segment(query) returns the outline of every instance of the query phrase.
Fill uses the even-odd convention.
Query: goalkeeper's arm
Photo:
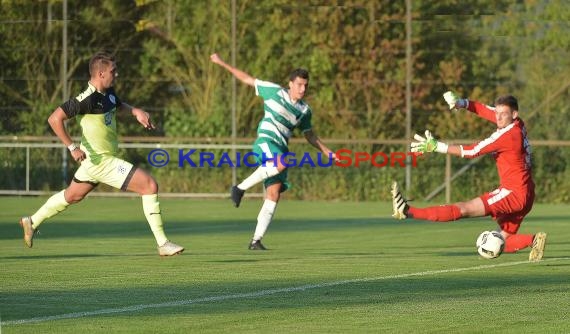
[[[459,156],[463,156],[462,149],[461,145],[450,145],[439,141],[435,139],[429,130],[425,130],[425,138],[417,134],[414,135],[415,141],[411,143],[411,151],[417,153],[421,154],[435,152],[453,155]]]
[[[447,154],[463,157],[462,149],[461,145],[448,145],[448,149]]]

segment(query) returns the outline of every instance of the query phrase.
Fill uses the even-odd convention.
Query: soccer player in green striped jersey
[[[148,129],[154,129],[149,114],[142,109],[130,106],[117,97],[113,87],[114,81],[118,74],[114,57],[106,52],[94,54],[89,63],[90,80],[85,91],[56,108],[47,121],[57,136],[69,150],[72,157],[80,165],[68,187],[49,198],[45,204],[34,214],[20,218],[20,224],[24,232],[24,242],[29,247],[33,247],[33,237],[38,228],[45,220],[54,216],[65,210],[70,205],[80,201],[100,183],[104,183],[119,189],[136,192],[141,195],[143,210],[157,243],[159,256],[171,256],[181,253],[184,248],[169,241],[165,235],[158,198],[158,185],[150,174],[117,157],[118,145],[115,116],[119,112],[131,113],[141,125]],[[76,118],[81,128],[82,136],[80,146],[74,144],[63,123],[69,118]]]
[[[264,101],[264,115],[258,126],[257,133],[257,138],[253,145],[253,150],[260,166],[248,177],[239,184],[232,187],[230,195],[235,207],[239,207],[242,197],[246,190],[263,181],[266,191],[264,202],[257,218],[257,225],[252,239],[249,245],[250,250],[266,250],[261,241],[273,217],[281,192],[288,189],[286,161],[280,157],[289,152],[288,147],[288,141],[294,129],[299,128],[303,133],[306,140],[325,155],[329,156],[336,160],[336,156],[319,138],[313,131],[311,123],[312,112],[310,107],[303,100],[308,87],[309,79],[309,72],[303,69],[296,69],[289,76],[288,90],[274,83],[260,80],[224,62],[217,53],[210,56],[212,62],[221,66],[242,82],[255,88],[256,95],[260,96]]]

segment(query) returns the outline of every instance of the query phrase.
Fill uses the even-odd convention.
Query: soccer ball
[[[502,253],[505,245],[505,241],[501,233],[496,231],[484,231],[478,236],[476,243],[477,250],[480,256],[486,259],[491,259],[499,257]]]

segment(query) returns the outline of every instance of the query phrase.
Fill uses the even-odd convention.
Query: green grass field
[[[33,213],[47,198],[1,197],[0,202],[0,333],[380,333],[569,333],[570,329],[568,310],[570,303],[570,235],[568,205],[537,205],[520,229],[524,234],[543,230],[549,233],[544,262],[528,263],[528,249],[493,260],[484,260],[477,255],[474,244],[481,231],[495,228],[495,223],[486,217],[446,224],[392,220],[389,203],[319,202],[282,201],[264,242],[270,251],[256,252],[247,250],[261,200],[246,198],[239,209],[233,208],[228,200],[162,199],[162,210],[168,237],[187,248],[182,255],[170,258],[159,258],[138,198],[89,198],[43,224],[31,250],[23,245],[18,219],[20,215]]]

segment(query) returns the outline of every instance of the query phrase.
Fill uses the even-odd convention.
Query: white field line
[[[527,261],[513,262],[452,269],[433,270],[413,273],[364,278],[327,282],[290,287],[263,290],[245,293],[222,295],[160,303],[152,304],[142,304],[124,307],[103,309],[91,311],[69,313],[57,315],[38,317],[0,322],[0,326],[28,324],[67,319],[81,318],[100,315],[135,312],[147,309],[154,309],[181,306],[195,304],[221,301],[237,299],[247,299],[267,296],[275,294],[295,292],[349,284],[385,280],[453,273],[468,271],[473,271],[503,267],[508,267],[526,264],[534,264]],[[543,259],[540,263],[564,260],[570,260],[570,257],[558,258]]]

